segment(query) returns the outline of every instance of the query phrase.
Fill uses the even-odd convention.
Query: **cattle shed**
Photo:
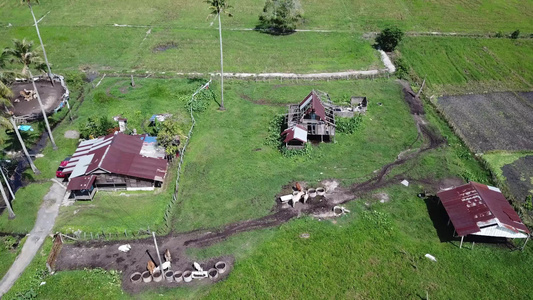
[[[457,235],[461,237],[461,247],[462,247],[464,236],[471,235],[506,238],[527,238],[524,247],[530,237],[530,232],[513,208],[498,188],[474,182],[469,183],[458,187],[442,190],[436,194],[442,203],[448,215]]]

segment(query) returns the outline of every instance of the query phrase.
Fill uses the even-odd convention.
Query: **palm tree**
[[[30,10],[32,15],[39,40],[42,48],[43,54],[47,68],[49,77],[52,85],[54,85],[53,78],[52,80],[52,75],[49,62],[48,61],[46,53],[42,39],[40,33],[37,21],[34,14],[32,6],[32,1],[30,0],[21,0],[22,2],[27,4]],[[39,0],[33,0],[38,4],[40,4]]]
[[[12,128],[15,132],[20,143],[24,153],[29,163],[32,170],[35,174],[39,174],[40,172],[34,164],[29,154],[12,115],[8,114],[4,115],[0,113],[0,127],[8,128]],[[6,82],[6,77],[0,71],[0,106],[4,107],[6,112],[8,111],[7,108],[12,105],[8,99],[14,95],[11,90],[7,87]]]
[[[224,105],[223,90],[224,92],[223,85],[223,80],[224,76],[223,69],[223,49],[222,45],[221,22],[221,18],[220,14],[222,13],[226,14],[231,17],[233,15],[226,10],[232,7],[224,0],[205,0],[210,5],[209,9],[211,10],[210,15],[214,16],[218,18],[219,28],[220,52],[221,76],[221,100],[220,111],[225,109]]]
[[[33,41],[27,42],[25,39],[21,41],[14,39],[13,41],[15,48],[6,48],[4,52],[14,57],[13,60],[22,63],[24,66],[23,71],[23,75],[28,75],[33,85],[39,105],[41,109],[47,130],[54,150],[58,150],[54,140],[49,124],[46,113],[41,100],[39,93],[35,84],[33,76],[30,69],[30,65],[42,66],[42,61],[39,56],[36,52],[32,50],[33,45]]]
[[[33,41],[28,41],[24,38],[22,41],[17,39],[13,39],[14,48],[5,48],[2,54],[5,56],[12,56],[11,62],[21,63],[23,66],[22,72],[21,70],[22,75],[27,76],[30,64],[35,63],[40,63],[42,62],[37,51],[33,50]]]

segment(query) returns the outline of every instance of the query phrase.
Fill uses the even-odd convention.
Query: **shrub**
[[[407,80],[409,76],[409,70],[410,70],[409,66],[406,61],[402,58],[398,58],[395,62],[396,70],[395,75],[400,79],[405,79]]]
[[[515,31],[511,33],[510,38],[512,39],[516,39],[518,38],[520,34],[520,30],[516,29],[518,30],[515,30]]]
[[[113,100],[113,98],[109,96],[103,91],[98,91],[94,94],[93,98],[95,102],[101,104],[105,104]]]
[[[376,38],[376,46],[384,51],[390,52],[393,51],[400,42],[404,36],[404,32],[400,29],[396,27],[390,27],[383,30]]]
[[[503,32],[499,31],[495,34],[495,37],[500,38],[504,37],[504,36]]]
[[[299,0],[266,0],[263,11],[259,17],[260,24],[258,27],[262,30],[268,32],[282,34],[293,32],[298,24],[300,24],[303,18],[303,10]]]
[[[340,133],[351,134],[358,130],[360,128],[362,121],[362,117],[360,114],[352,118],[337,118],[336,121],[336,131]]]
[[[525,202],[524,207],[526,210],[533,210],[533,195],[531,194],[529,195],[525,198]]]
[[[79,130],[81,137],[86,139],[95,138],[100,136],[104,136],[111,133],[110,129],[115,128],[115,124],[111,120],[104,116],[102,116],[98,119],[95,117],[89,117],[85,123],[85,124],[80,125]]]

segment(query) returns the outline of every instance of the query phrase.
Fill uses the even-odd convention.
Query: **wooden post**
[[[133,80],[133,75],[131,75],[131,86],[134,87],[135,87],[134,78]]]
[[[473,241],[472,244],[472,250],[473,250],[475,245],[475,241]]]
[[[530,235],[528,235],[524,244],[522,247],[521,251],[523,251],[530,237]]]
[[[15,196],[7,179],[3,171],[3,169],[1,165],[0,166],[0,173],[1,173],[3,178],[6,183],[6,185],[11,195],[13,200],[15,200]]]
[[[156,250],[160,265],[159,264],[160,268],[160,271],[163,272],[162,267],[162,262],[158,248],[157,241],[156,242],[155,232],[152,232],[153,237]]]
[[[462,247],[464,236],[461,237],[460,250]]]

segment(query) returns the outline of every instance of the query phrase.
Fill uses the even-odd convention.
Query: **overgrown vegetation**
[[[159,126],[159,130],[157,134],[157,139],[158,145],[164,147],[165,151],[168,156],[174,155],[178,152],[181,139],[185,137],[180,127],[180,124],[174,120],[170,119],[166,119],[166,120],[162,122]]]
[[[87,139],[91,139],[107,135],[112,133],[118,130],[115,123],[107,116],[102,116],[98,117],[94,116],[95,117],[89,117],[85,123],[79,125],[80,137]]]
[[[357,115],[351,118],[336,118],[335,122],[336,128],[336,132],[341,133],[349,134],[353,134],[355,132],[361,127],[362,123],[362,116],[361,114],[357,114]]]

